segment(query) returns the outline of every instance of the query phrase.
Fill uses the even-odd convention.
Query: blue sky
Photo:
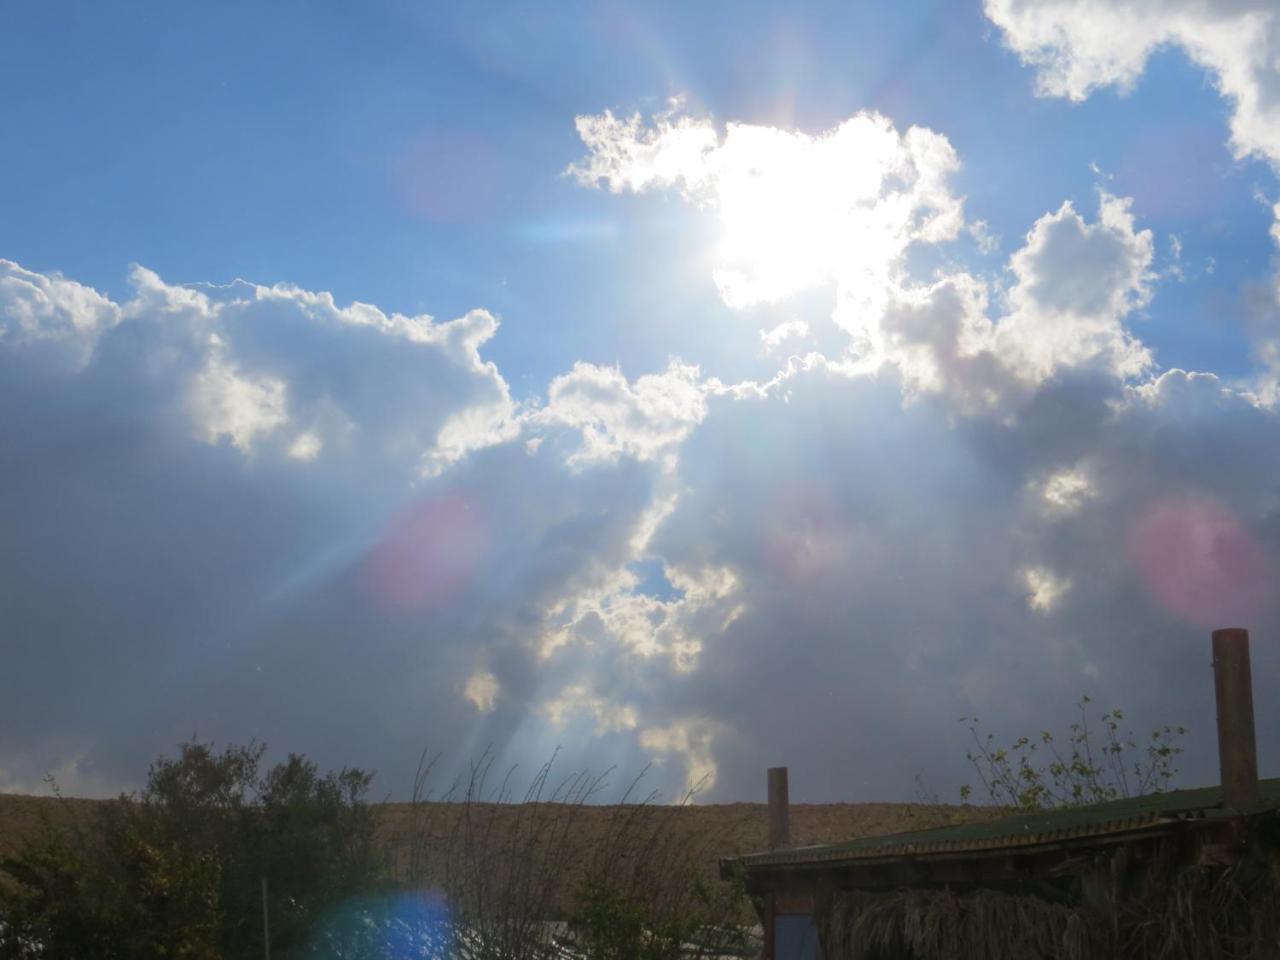
[[[728,6],[521,5],[469,19],[447,5],[387,4],[373,10],[309,5],[178,8],[155,3],[127,16],[100,6],[28,5],[14,14],[0,62],[7,88],[20,92],[4,158],[3,243],[11,258],[39,270],[58,270],[107,292],[120,292],[128,263],[139,262],[176,281],[245,279],[292,283],[397,310],[452,316],[481,303],[505,319],[489,353],[500,365],[517,364],[530,394],[576,359],[620,363],[634,373],[708,345],[690,338],[716,322],[716,300],[697,297],[706,277],[678,277],[689,314],[671,319],[670,297],[653,290],[653,266],[667,278],[697,251],[697,220],[658,202],[624,206],[560,176],[581,151],[571,118],[603,109],[651,111],[675,94],[720,120],[779,124],[817,133],[866,108],[946,133],[963,158],[956,184],[970,211],[1011,244],[1037,216],[1067,197],[1087,205],[1098,183],[1134,200],[1167,256],[1167,234],[1182,236],[1187,259],[1214,256],[1217,270],[1177,291],[1203,317],[1206,303],[1236,300],[1241,283],[1267,271],[1269,213],[1252,195],[1273,185],[1265,164],[1233,161],[1223,133],[1228,108],[1199,69],[1177,50],[1159,53],[1133,93],[1106,91],[1082,104],[1031,96],[1032,79],[974,4],[822,5],[784,11],[771,4],[734,6],[736,27],[724,30]],[[1189,322],[1168,336],[1168,364],[1241,364],[1239,332]],[[1100,180],[1090,162],[1116,179]]]
[[[1246,617],[1256,633],[1258,688],[1277,680],[1272,593],[1280,514],[1271,474],[1278,452],[1275,202],[1280,201],[1280,14],[1260,3],[975,1],[901,4],[159,4],[25,4],[8,11],[0,42],[7,134],[0,156],[0,429],[7,440],[0,549],[11,601],[0,620],[13,646],[0,716],[0,789],[28,789],[53,770],[77,792],[109,792],[137,781],[146,759],[194,731],[223,741],[253,737],[333,763],[370,763],[398,790],[424,744],[462,756],[493,742],[506,759],[533,762],[559,743],[573,762],[658,767],[668,790],[705,775],[714,799],[754,798],[768,764],[791,763],[800,799],[901,798],[921,772],[949,791],[965,774],[953,717],[977,712],[1009,732],[1067,721],[1078,693],[1106,694],[1147,721],[1192,726],[1189,777],[1214,773],[1202,662],[1212,617]],[[833,761],[814,746],[818,730],[892,728]],[[1148,566],[1167,549],[1191,551],[1174,587]],[[1175,649],[1153,684],[1141,665],[1166,640]],[[834,214],[855,176],[875,187]],[[695,154],[675,154],[678,137],[701,138]],[[1088,16],[1116,19],[1100,40]],[[779,712],[774,696],[814,707]]]

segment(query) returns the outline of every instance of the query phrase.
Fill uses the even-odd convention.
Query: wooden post
[[[1248,631],[1238,628],[1213,630],[1212,641],[1221,780],[1224,806],[1238,810],[1247,808],[1256,800],[1258,777]]]
[[[268,885],[265,873],[261,878],[262,903],[263,919],[263,938],[264,954],[265,960],[270,960],[270,944],[268,910]]]
[[[768,785],[769,849],[783,848],[789,845],[789,814],[788,771],[787,767],[768,768]]]

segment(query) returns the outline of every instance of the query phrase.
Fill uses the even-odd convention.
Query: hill
[[[767,810],[764,804],[738,803],[639,808],[610,805],[568,806],[544,803],[535,808],[516,805],[473,804],[470,813],[475,820],[510,828],[517,818],[525,817],[525,829],[549,834],[557,828],[584,859],[606,844],[626,816],[643,816],[650,831],[657,829],[686,849],[694,849],[705,870],[713,873],[720,858],[764,849],[767,843]],[[981,809],[917,804],[865,803],[861,804],[796,804],[791,807],[791,836],[795,845],[815,844],[951,824],[962,818],[987,815]],[[379,835],[390,855],[393,876],[407,878],[415,837],[420,839],[428,878],[438,879],[439,854],[456,834],[466,808],[462,803],[386,803],[372,805],[379,812]],[[32,836],[46,819],[50,824],[90,823],[94,809],[116,801],[0,794],[0,857],[17,852],[25,838]]]

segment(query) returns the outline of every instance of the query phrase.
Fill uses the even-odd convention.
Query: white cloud
[[[985,0],[986,15],[1002,30],[1005,43],[1037,71],[1037,92],[1082,101],[1100,88],[1114,86],[1125,92],[1137,82],[1153,52],[1174,45],[1210,74],[1221,95],[1231,105],[1230,142],[1237,157],[1261,157],[1280,173],[1280,9],[1273,0]],[[1273,208],[1272,236],[1280,244],[1280,204]],[[1259,391],[1266,393],[1270,381],[1264,380]]]
[[[1026,569],[1022,572],[1022,578],[1028,593],[1028,603],[1031,609],[1039,613],[1048,613],[1053,611],[1060,603],[1072,584],[1069,579],[1058,576],[1046,567],[1034,567]]]
[[[1060,371],[1084,366],[1102,368],[1121,380],[1141,376],[1153,366],[1149,350],[1126,328],[1126,320],[1150,301],[1155,277],[1150,269],[1154,244],[1150,230],[1138,230],[1127,200],[1102,193],[1096,222],[1088,223],[1069,202],[1038,219],[1007,263],[1014,280],[998,309],[992,309],[990,281],[965,272],[945,273],[926,283],[903,282],[891,289],[876,322],[865,322],[852,341],[850,372],[870,375],[887,363],[899,370],[908,396],[944,393],[961,412],[972,414],[1007,409],[1030,396],[1028,391]],[[837,306],[836,323],[853,331],[858,321],[842,318],[843,306]]]
[[[607,113],[577,118],[578,131],[589,151],[587,161],[571,170],[585,185],[604,181],[615,192],[674,188],[715,216],[721,228],[713,276],[723,300],[734,307],[773,302],[817,284],[835,283],[843,299],[874,309],[898,260],[914,242],[937,243],[956,237],[963,224],[960,199],[952,194],[948,181],[959,162],[946,137],[916,126],[900,134],[885,116],[863,112],[815,136],[766,126],[729,123],[722,137],[712,122],[667,113],[645,126],[638,115],[623,121]]]
[[[314,432],[306,431],[297,435],[288,448],[288,455],[297,460],[305,462],[312,460],[321,452],[323,445],[321,440]]]
[[[1002,397],[1006,376],[993,354],[994,327],[989,316],[989,298],[987,284],[969,274],[959,273],[939,278],[934,283],[903,286],[893,291],[878,322],[866,326],[854,343],[860,359],[854,369],[868,374],[876,371],[885,363],[898,368],[908,392],[947,392],[965,409],[986,409]]]
[[[564,648],[579,645],[608,645],[633,658],[664,658],[676,673],[687,673],[696,669],[705,637],[723,634],[742,610],[743,599],[738,593],[736,578],[728,568],[688,570],[668,567],[663,574],[679,596],[667,600],[641,592],[638,576],[624,568],[612,570],[590,586],[579,586],[571,596],[562,597],[546,611],[547,622],[538,642],[541,657],[551,658]]]
[[[491,373],[495,396],[489,403],[479,403],[465,408],[451,415],[441,427],[433,445],[424,458],[423,473],[429,477],[436,476],[474,451],[514,440],[521,434],[521,423],[507,386],[495,370]]]
[[[646,126],[638,113],[621,120],[608,111],[596,116],[578,116],[575,121],[578,134],[590,151],[587,163],[569,169],[582,183],[592,185],[604,180],[613,193],[642,191],[652,186],[667,187],[682,185],[688,190],[700,189],[710,173],[708,156],[718,150],[719,138],[713,126],[707,122],[679,115],[680,101],[674,100],[669,111],[655,117],[652,127]]]
[[[1096,222],[1088,223],[1069,202],[1038,219],[1008,263],[1015,280],[996,314],[991,309],[992,279],[951,269],[920,280],[906,267],[911,247],[954,240],[964,226],[961,201],[948,184],[960,161],[944,136],[916,126],[900,134],[886,117],[864,112],[817,136],[766,126],[727,123],[723,134],[708,120],[691,120],[672,111],[644,124],[638,116],[622,122],[609,114],[577,118],[589,157],[573,170],[584,184],[606,183],[614,192],[675,189],[721,225],[712,274],[726,303],[734,307],[775,301],[814,285],[829,284],[836,289],[831,321],[850,338],[845,357],[817,359],[852,375],[870,375],[889,363],[900,371],[907,394],[945,393],[967,414],[1003,405],[1061,370],[1081,366],[1100,367],[1123,379],[1139,376],[1152,365],[1148,349],[1126,329],[1125,320],[1150,301],[1154,281],[1152,232],[1137,228],[1129,200],[1101,192]],[[807,321],[793,319],[759,333],[766,352],[809,330]],[[997,242],[983,220],[967,227],[984,253],[994,252]],[[813,364],[808,360],[787,367],[792,372]]]
[[[1028,235],[1026,245],[1012,256],[1009,265],[1017,280],[1008,295],[1009,313],[998,323],[997,344],[1018,374],[1038,381],[1058,369],[1101,359],[1118,377],[1136,377],[1151,366],[1151,354],[1122,324],[1127,315],[1148,303],[1151,296],[1153,244],[1151,230],[1136,230],[1129,200],[1101,193],[1097,222],[1088,225],[1068,201],[1056,212],[1039,218]]]
[[[574,714],[585,714],[593,719],[596,735],[602,735],[613,732],[634,730],[639,723],[635,707],[625,704],[615,704],[602,697],[593,694],[585,685],[576,684],[565,688],[555,697],[544,702],[540,709],[554,727],[563,728]]]
[[[1038,90],[1043,94],[1082,100],[1101,87],[1114,86],[1127,90],[1137,81],[1152,53],[1164,45],[1176,45],[1211,74],[1221,93],[1232,104],[1231,139],[1238,156],[1257,155],[1280,167],[1280,12],[1271,0],[985,0],[986,15],[1002,30],[1006,43],[1037,71]]]
[[[241,282],[200,288],[166,283],[152,271],[136,266],[130,275],[135,295],[118,304],[79,284],[0,261],[0,345],[30,362],[49,345],[56,348],[69,370],[83,370],[91,364],[128,366],[187,416],[194,434],[213,444],[225,439],[245,454],[267,448],[306,463],[323,449],[353,453],[376,444],[379,457],[389,455],[433,476],[475,450],[515,438],[520,428],[509,388],[493,364],[480,358],[479,349],[497,331],[497,319],[481,309],[444,324],[425,316],[388,315],[368,304],[337,307],[331,295],[281,285],[266,287]],[[350,351],[349,365],[334,358],[339,351]]]
[[[768,330],[760,330],[760,337],[762,345],[766,352],[772,352],[789,340],[805,337],[809,334],[809,326],[807,322],[797,318],[783,322]]]
[[[287,423],[285,383],[279,379],[270,377],[246,378],[238,373],[234,363],[226,359],[223,342],[215,335],[210,335],[210,355],[204,369],[192,378],[189,390],[189,400],[192,416],[209,442],[213,443],[226,436],[243,453],[249,453],[255,438]],[[296,457],[297,440],[289,448],[289,454]]]
[[[713,746],[721,726],[705,717],[683,718],[666,726],[645,728],[641,731],[639,739],[642,747],[658,755],[660,759],[670,755],[678,756],[683,762],[685,769],[685,789],[689,792],[706,792],[715,788],[718,772]]]
[[[480,713],[485,714],[491,713],[494,709],[499,691],[499,685],[496,677],[492,672],[485,670],[478,670],[469,676],[463,688],[463,695]]]
[[[582,364],[555,382],[544,405],[519,406],[480,352],[497,320],[478,311],[447,325],[281,286],[181,287],[139,270],[133,294],[111,307],[80,374],[24,367],[45,341],[0,342],[0,394],[17,416],[0,419],[0,444],[15,467],[0,472],[10,672],[0,672],[0,760],[6,782],[26,785],[70,754],[47,745],[95,720],[81,769],[126,775],[195,730],[223,741],[260,736],[334,764],[355,760],[388,771],[388,790],[424,728],[441,742],[510,744],[512,761],[531,743],[597,744],[599,765],[665,759],[666,786],[715,775],[720,798],[754,790],[765,755],[788,758],[816,798],[910,795],[910,754],[922,769],[946,769],[945,730],[981,696],[1000,723],[1019,724],[1086,668],[1136,710],[1202,669],[1202,628],[1179,618],[1246,613],[1259,632],[1276,630],[1271,607],[1280,421],[1223,380],[1179,370],[1129,384],[1116,378],[1113,342],[1042,380],[1016,378],[996,336],[1007,315],[984,279],[960,272],[896,286],[876,330],[880,363],[859,369],[851,358],[794,357],[774,381],[725,387],[678,363],[643,378]],[[1047,323],[1117,325],[1145,297],[1139,225],[1060,209],[1035,226],[1014,272],[1017,306]],[[1190,534],[1226,530],[1228,550],[1204,549],[1195,608],[1131,559],[1134,521],[1176,525],[1185,490],[1229,508],[1234,525],[1203,523]],[[1050,282],[1043,257],[1060,229],[1080,245],[1109,245],[1129,266]],[[874,744],[844,737],[837,763],[824,746],[831,730],[869,729],[908,705],[911,719]],[[191,393],[213,366],[222,398],[193,411]],[[1253,565],[1247,589],[1228,590],[1239,558]],[[997,695],[1012,683],[1029,693],[1015,703]],[[201,546],[175,563],[175,543]],[[118,709],[146,699],[145,716]],[[1139,640],[1116,642],[1115,623]]]
[[[1082,507],[1087,500],[1096,494],[1086,472],[1077,468],[1057,472],[1048,477],[1040,488],[1043,500],[1050,509],[1063,512],[1072,512]]]
[[[568,457],[569,464],[574,467],[613,463],[622,455],[640,460],[670,463],[681,443],[705,416],[706,404],[697,367],[672,361],[663,373],[643,375],[630,384],[619,369],[578,362],[570,371],[551,380],[546,405],[528,418],[532,427],[568,427],[580,432],[581,443]]]
[[[1000,243],[1000,237],[993,232],[988,222],[981,219],[972,222],[968,227],[968,231],[978,246],[980,252],[985,255],[991,255],[999,249]]]
[[[1280,339],[1272,338],[1261,342],[1258,347],[1258,359],[1263,368],[1253,395],[1255,400],[1259,405],[1274,408],[1280,404]]]
[[[120,321],[120,307],[93,289],[55,274],[46,275],[27,270],[12,261],[0,259],[0,344],[23,345],[44,344],[54,349],[69,367],[78,368],[87,363],[100,335]]]

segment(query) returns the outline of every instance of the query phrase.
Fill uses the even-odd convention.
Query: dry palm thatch
[[[841,893],[829,899],[818,918],[826,960],[1044,960],[1090,960],[1108,956],[1109,926],[1074,908],[1032,897],[982,890],[959,895],[945,890],[904,890],[891,893]]]
[[[911,889],[888,892],[849,891],[831,895],[821,902],[817,919],[826,960],[1140,960],[1280,960],[1280,864],[1273,853],[1258,852],[1229,866],[1188,865],[1175,845],[1157,848],[1127,888],[1113,887],[1104,898],[1067,903],[1053,902],[1030,894],[985,890],[956,893],[944,890]]]
[[[1249,856],[1228,867],[1177,866],[1169,848],[1158,852],[1133,895],[1114,905],[1122,956],[1156,960],[1280,960],[1280,861],[1260,855]]]

